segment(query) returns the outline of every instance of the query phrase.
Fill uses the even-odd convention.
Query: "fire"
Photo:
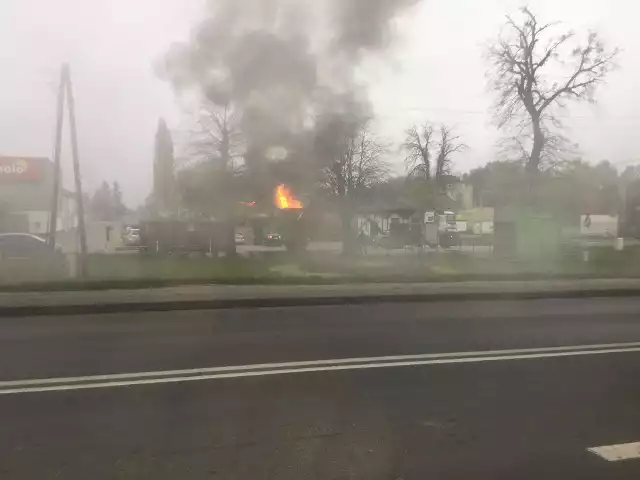
[[[276,187],[275,191],[274,200],[276,206],[280,209],[302,209],[303,207],[302,203],[294,197],[290,189],[284,184],[281,184]]]

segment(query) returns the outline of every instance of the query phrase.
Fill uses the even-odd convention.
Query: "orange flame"
[[[281,184],[276,187],[275,191],[274,200],[275,205],[280,209],[302,209],[303,207],[302,203],[294,197],[288,186]]]

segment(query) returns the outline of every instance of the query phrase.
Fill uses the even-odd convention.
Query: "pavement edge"
[[[548,290],[529,290],[506,292],[448,292],[404,294],[400,293],[386,294],[361,294],[332,296],[266,297],[258,297],[200,300],[125,302],[118,302],[83,304],[73,304],[0,306],[0,317],[16,317],[121,313],[203,310],[214,310],[238,308],[261,308],[311,306],[361,305],[387,303],[405,303],[459,301],[478,301],[585,298],[610,297],[633,297],[640,296],[640,288],[580,288],[578,289]]]

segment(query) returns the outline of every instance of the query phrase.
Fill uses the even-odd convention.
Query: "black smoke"
[[[330,161],[341,138],[372,113],[367,91],[355,81],[357,69],[367,57],[386,52],[392,40],[394,19],[420,0],[208,0],[205,18],[197,25],[189,42],[174,45],[167,54],[164,63],[165,74],[178,92],[196,91],[214,105],[232,104],[240,113],[240,129],[247,141],[247,161],[259,162],[271,148],[279,147],[299,156],[313,151],[320,161]]]

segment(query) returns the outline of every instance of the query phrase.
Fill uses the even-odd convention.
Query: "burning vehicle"
[[[263,242],[265,246],[279,247],[283,245],[283,238],[281,234],[276,232],[271,232],[266,235],[266,236]]]
[[[274,204],[277,209],[274,216],[274,222],[276,229],[267,235],[266,241],[269,243],[277,243],[285,245],[288,251],[293,252],[301,251],[306,249],[308,242],[308,230],[306,210],[301,201],[294,196],[292,190],[285,184],[276,185],[274,192]]]

